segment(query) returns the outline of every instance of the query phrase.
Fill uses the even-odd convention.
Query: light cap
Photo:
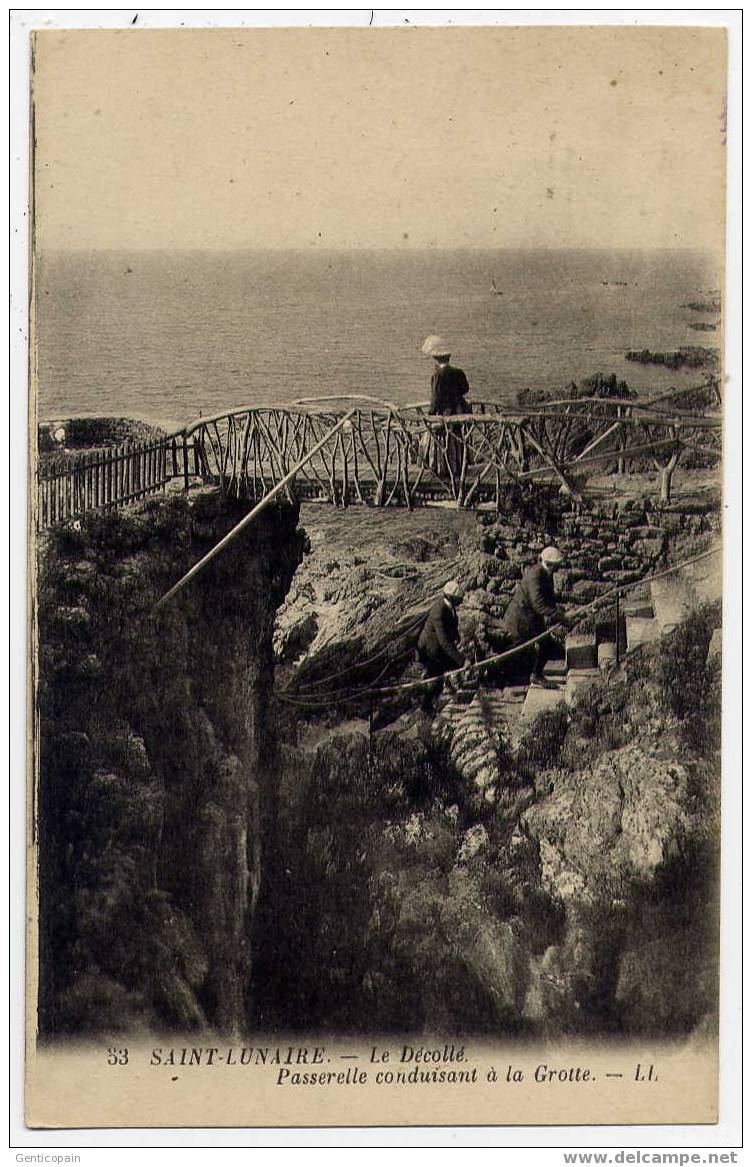
[[[422,346],[421,350],[425,355],[433,357],[442,356],[449,356],[451,353],[451,347],[445,339],[438,335],[432,335],[426,338]]]
[[[550,566],[561,566],[565,561],[565,556],[557,547],[550,545],[543,549],[540,556],[541,562]]]
[[[456,579],[448,580],[444,586],[443,593],[447,598],[461,601],[464,597],[464,588]]]

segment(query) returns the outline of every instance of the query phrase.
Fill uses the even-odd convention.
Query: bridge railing
[[[721,457],[721,415],[696,415],[682,410],[662,411],[645,402],[596,398],[563,399],[522,410],[490,402],[473,403],[473,413],[432,417],[425,402],[401,407],[370,399],[339,398],[281,406],[250,406],[201,419],[167,437],[79,454],[52,456],[38,468],[38,526],[42,528],[77,519],[94,510],[119,508],[165,489],[176,479],[185,490],[197,481],[217,486],[224,495],[259,500],[298,466],[287,493],[340,505],[415,506],[430,500],[445,500],[464,507],[502,500],[505,484],[553,478],[576,495],[579,471],[600,468],[657,470],[665,497],[673,470],[688,450],[707,464]]]
[[[79,519],[92,511],[117,509],[162,491],[175,477],[187,480],[198,472],[191,462],[193,448],[178,435],[76,453],[52,455],[40,461],[37,472],[37,523],[41,529]]]
[[[515,412],[495,403],[476,403],[472,414],[432,417],[422,403],[400,408],[361,406],[329,439],[327,435],[342,418],[346,410],[305,405],[248,408],[202,420],[189,427],[202,475],[230,495],[259,498],[289,473],[315,447],[321,447],[296,473],[295,493],[342,505],[353,503],[412,506],[428,498],[444,498],[463,506],[499,498],[504,483],[551,475],[573,490],[573,473],[599,465],[663,470],[689,448],[711,461],[720,457],[720,417],[697,416],[678,410],[668,414],[634,402],[597,399],[573,399]]]

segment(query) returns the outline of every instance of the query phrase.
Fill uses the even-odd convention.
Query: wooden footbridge
[[[250,406],[199,419],[176,433],[141,442],[80,453],[52,454],[39,461],[35,505],[38,530],[73,522],[93,512],[122,508],[162,491],[213,485],[225,496],[259,503],[280,493],[343,507],[354,505],[414,507],[439,502],[466,508],[502,506],[505,488],[514,483],[556,481],[577,497],[581,471],[654,469],[663,497],[669,498],[672,472],[684,457],[709,466],[721,457],[722,423],[721,413],[673,409],[664,396],[648,402],[598,397],[563,399],[522,410],[490,402],[473,403],[473,414],[432,417],[423,403],[403,406],[367,397],[330,397],[273,406]]]

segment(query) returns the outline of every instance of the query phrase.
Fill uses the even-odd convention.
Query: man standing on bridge
[[[501,626],[508,647],[522,644],[544,632],[546,628],[554,624],[562,624],[566,627],[570,626],[570,620],[556,602],[554,587],[554,573],[563,566],[564,557],[560,550],[553,546],[548,546],[541,553],[539,562],[527,569],[519,583],[503,618]],[[555,688],[554,684],[544,678],[544,668],[553,651],[555,641],[548,634],[536,643],[534,664],[530,679],[530,687]]]
[[[433,713],[434,703],[442,691],[444,683],[443,674],[463,666],[465,661],[457,646],[459,642],[459,624],[457,610],[464,597],[464,592],[458,581],[453,579],[445,584],[442,596],[432,604],[418,639],[418,657],[424,668],[424,679],[435,679],[435,684],[427,688],[422,703],[425,713]]]
[[[434,359],[434,370],[431,380],[431,396],[429,412],[432,416],[449,416],[472,413],[472,409],[466,398],[470,390],[466,375],[460,368],[450,365],[450,345],[438,335],[430,335],[425,341],[421,351]],[[456,477],[459,473],[464,459],[473,461],[468,449],[463,456],[463,446],[466,438],[464,426],[432,424],[427,451],[429,468],[440,478],[446,477],[448,473]]]

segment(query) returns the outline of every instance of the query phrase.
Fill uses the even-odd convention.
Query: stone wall
[[[663,507],[650,498],[630,499],[579,507],[564,501],[551,503],[544,523],[525,524],[480,515],[484,527],[481,539],[483,555],[478,573],[468,579],[467,609],[482,611],[492,622],[502,616],[524,570],[534,562],[544,546],[554,543],[566,554],[566,568],[555,575],[555,587],[564,605],[584,605],[618,585],[631,585],[680,557],[690,555],[721,530],[718,502],[714,496]]]

